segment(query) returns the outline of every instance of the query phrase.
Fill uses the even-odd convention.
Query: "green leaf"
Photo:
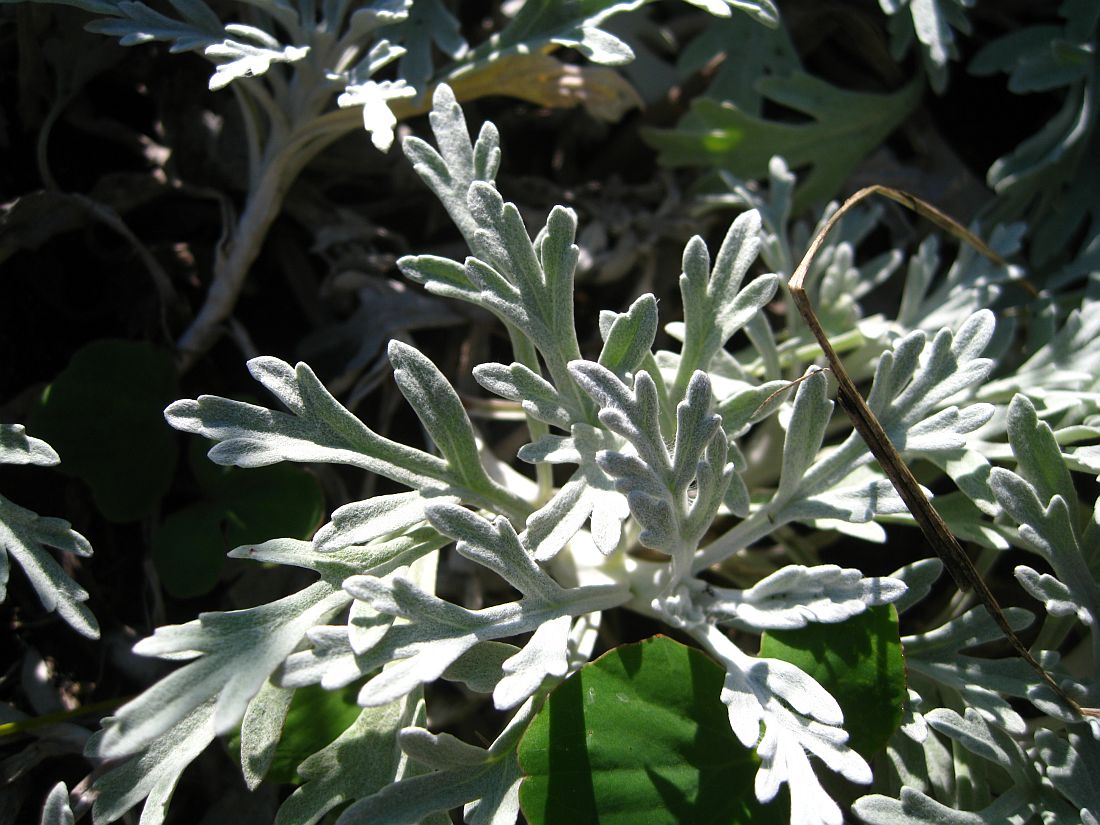
[[[317,684],[296,689],[287,713],[283,731],[274,752],[270,767],[265,776],[265,780],[285,784],[300,784],[302,779],[296,770],[301,763],[333,742],[358,719],[363,709],[356,704],[357,684],[335,691],[324,689]],[[239,757],[241,743],[239,730],[229,737],[228,746],[235,759]]]
[[[813,170],[804,178],[796,197],[796,206],[825,200],[834,196],[855,167],[908,115],[920,98],[922,85],[919,79],[893,94],[876,94],[843,90],[798,71],[788,76],[764,77],[756,86],[768,100],[808,116],[809,122],[772,121],[746,112],[729,102],[708,98],[697,99],[680,125],[670,130],[645,130],[644,138],[660,152],[659,161],[666,166],[701,166],[723,169],[745,180],[767,177],[769,160],[775,155],[782,155],[791,167],[813,166]]]
[[[898,627],[897,610],[891,605],[872,607],[840,624],[811,624],[798,630],[766,632],[762,638],[760,656],[781,659],[797,666],[811,676],[833,695],[843,710],[851,748],[867,758],[881,749],[901,723],[906,692],[905,666]]]
[[[214,465],[204,457],[205,443],[194,441],[190,457],[193,472],[204,495],[202,500],[169,514],[157,528],[152,538],[152,559],[166,591],[176,598],[188,598],[208,593],[219,580],[227,553],[234,548],[284,537],[303,539],[310,538],[324,517],[324,498],[317,479],[310,473],[292,465],[284,464],[245,470]]]
[[[635,644],[621,646],[582,668],[554,691],[521,740],[518,755],[525,776],[519,792],[523,813],[532,825],[561,822],[623,824],[781,822],[787,819],[784,803],[760,806],[752,790],[758,759],[732,735],[726,708],[719,699],[725,675],[720,667],[701,652],[660,636]]]
[[[142,342],[103,340],[90,343],[76,353],[64,371],[46,388],[27,425],[31,431],[51,444],[65,458],[59,469],[89,484],[97,506],[106,518],[115,522],[135,521],[150,513],[166,493],[173,477],[176,460],[175,438],[161,416],[165,406],[177,397],[176,372],[169,352]]]

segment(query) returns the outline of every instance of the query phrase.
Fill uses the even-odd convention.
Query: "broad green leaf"
[[[757,83],[759,91],[772,102],[809,116],[810,122],[778,121],[752,115],[727,102],[704,97],[696,100],[679,127],[669,130],[645,130],[644,138],[660,152],[659,161],[666,166],[699,166],[723,169],[745,180],[767,177],[769,160],[775,155],[782,155],[791,167],[814,167],[800,185],[795,205],[823,201],[834,196],[855,167],[906,117],[919,100],[923,88],[919,79],[892,94],[876,94],[843,90],[802,72],[787,76],[764,77]]]
[[[169,352],[142,342],[105,340],[90,343],[77,352],[64,371],[46,388],[28,423],[30,430],[50,443],[64,459],[59,469],[88,483],[98,508],[110,521],[123,522],[138,520],[151,512],[166,493],[173,477],[177,454],[174,434],[164,424],[162,409],[177,396],[176,371]]]
[[[766,632],[762,639],[760,655],[790,662],[814,678],[833,695],[843,710],[851,748],[867,758],[882,748],[901,723],[906,692],[905,668],[898,627],[897,611],[891,605],[870,608],[840,624],[811,624],[798,630]]]
[[[315,477],[301,468],[286,464],[244,470],[214,465],[203,457],[205,445],[195,440],[191,450],[191,466],[204,495],[202,500],[169,514],[157,528],[152,538],[152,558],[166,591],[177,598],[189,598],[209,592],[219,579],[227,553],[237,547],[283,537],[308,539],[321,522],[324,512],[323,494]]]
[[[223,530],[225,523],[223,510],[211,502],[199,502],[168,515],[153,533],[151,559],[165,591],[176,598],[190,598],[208,593],[216,584],[222,572],[227,551],[233,548],[227,544]]]
[[[679,823],[780,822],[786,819],[783,802],[764,807],[756,801],[752,788],[759,760],[732,735],[726,708],[719,699],[725,673],[703,653],[661,636],[614,649],[574,674],[553,692],[522,738],[518,753],[524,779],[519,792],[522,811],[532,825],[565,822],[598,822],[602,825]]]

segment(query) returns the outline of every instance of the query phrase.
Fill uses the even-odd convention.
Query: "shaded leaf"
[[[580,822],[622,823],[741,822],[785,822],[783,802],[764,807],[753,799],[752,784],[758,763],[751,750],[740,744],[729,729],[725,707],[718,698],[723,682],[723,670],[703,654],[662,636],[618,648],[582,668],[553,692],[520,741],[519,757],[524,776],[519,795],[524,814],[531,823]]]

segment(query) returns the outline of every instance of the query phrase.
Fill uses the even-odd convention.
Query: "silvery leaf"
[[[402,148],[416,172],[437,197],[468,243],[472,243],[478,226],[467,206],[467,195],[474,181],[492,182],[500,162],[499,136],[494,125],[488,122],[483,126],[475,144],[471,142],[462,110],[449,86],[440,83],[433,92],[433,104],[429,119],[438,147],[438,151],[420,138],[410,137],[403,141]],[[418,281],[407,269],[407,265],[419,259],[403,258],[398,264],[406,275]],[[424,281],[431,291],[433,280],[429,276]]]
[[[248,704],[240,727],[240,758],[243,775],[249,790],[256,790],[274,761],[276,747],[280,739],[295,690],[279,687],[269,681],[264,683]]]
[[[717,514],[733,473],[720,417],[712,413],[711,385],[705,373],[696,372],[687,386],[685,397],[676,408],[676,429],[670,455],[659,424],[660,404],[653,379],[646,371],[637,372],[631,390],[615,375],[597,363],[578,361],[569,365],[578,383],[600,406],[599,418],[609,429],[629,441],[637,455],[607,449],[596,456],[601,469],[615,479],[616,489],[625,494],[632,513],[643,529],[639,539],[645,546],[665,552],[673,558],[670,589],[688,572],[696,547]],[[689,488],[694,488],[694,497],[688,494]]]
[[[64,782],[58,782],[50,791],[43,807],[40,825],[74,825],[75,819],[69,804],[69,795],[68,790]]]
[[[366,673],[388,662],[388,666],[364,686],[359,695],[360,705],[373,706],[390,702],[423,683],[434,681],[478,643],[528,633],[560,617],[586,614],[619,605],[629,597],[626,591],[614,585],[581,586],[565,590],[535,564],[504,517],[491,523],[458,505],[435,504],[429,507],[429,518],[438,530],[459,539],[457,551],[498,573],[524,594],[522,600],[471,611],[427,593],[399,573],[382,580],[371,576],[351,576],[343,586],[353,597],[368,602],[377,611],[408,620],[393,624],[376,645],[344,666],[343,671],[349,680],[359,673]],[[533,654],[517,654],[509,660],[514,671],[523,666],[541,669],[546,657]],[[289,667],[284,682],[298,685],[313,672],[306,656],[295,673]],[[496,687],[500,702],[513,698],[515,679],[506,690]],[[527,642],[542,645],[546,637]],[[322,662],[324,657],[318,652],[314,658]]]
[[[92,809],[95,821],[112,822],[145,798],[142,816],[142,825],[160,825],[164,822],[168,806],[182,772],[215,738],[215,701],[211,699],[194,706],[189,713],[156,735],[147,738],[141,750],[97,779],[94,786],[98,793]],[[89,739],[87,750],[89,754],[103,753],[102,740],[114,734],[117,723],[115,716],[103,719],[103,729]]]
[[[99,627],[95,618],[84,603],[88,597],[87,592],[68,576],[45,547],[52,547],[77,556],[86,557],[92,554],[91,546],[83,536],[73,530],[68,522],[58,518],[42,517],[0,496],[0,602],[5,598],[9,569],[8,557],[14,559],[26,575],[44,608],[50,612],[57,611],[58,615],[77,632],[89,638],[99,638]]]
[[[974,709],[990,722],[1013,733],[1021,733],[1025,730],[1024,721],[1001,694],[1028,699],[1035,684],[1035,674],[1029,665],[1018,657],[999,659],[981,658],[963,653],[966,649],[1002,638],[1003,634],[985,610],[979,606],[937,628],[923,633],[903,637],[902,642],[912,683],[928,699],[933,689],[947,689],[960,695],[969,707]],[[1004,611],[1009,623],[1017,632],[1028,625],[1033,616],[1022,608],[1009,608]],[[1057,661],[1057,655],[1045,650],[1035,656],[1049,672]]]
[[[361,546],[348,546],[335,550],[318,551],[312,542],[287,538],[270,540],[257,545],[244,545],[229,552],[228,557],[299,567],[317,572],[324,580],[337,587],[350,575],[366,573],[382,576],[400,567],[405,566],[446,544],[449,540],[427,525],[421,525],[400,535],[383,537]]]
[[[198,51],[221,41],[225,34],[223,24],[216,14],[204,3],[188,3],[190,14],[183,14],[184,20],[173,19],[154,10],[142,2],[125,2],[103,5],[113,5],[109,13],[120,19],[95,20],[88,24],[87,30],[118,37],[121,45],[127,46],[159,40],[171,42],[170,52]]]
[[[342,506],[333,511],[330,522],[317,531],[313,539],[313,546],[321,552],[335,550],[354,545],[365,545],[373,540],[404,531],[425,520],[425,506],[428,501],[415,491],[374,497]],[[444,497],[453,503],[458,503],[453,497]]]
[[[1057,444],[1049,427],[1037,419],[1033,405],[1026,397],[1017,395],[1009,407],[1009,436],[1020,474],[998,467],[991,471],[991,486],[997,500],[1007,515],[1019,524],[1019,535],[1025,547],[1038,553],[1052,566],[1054,574],[1061,585],[1055,591],[1038,579],[1022,574],[1038,589],[1032,593],[1051,593],[1059,611],[1074,611],[1088,624],[1094,626],[1100,621],[1100,588],[1084,555],[1083,532],[1080,528],[1078,496]]]
[[[604,344],[597,361],[624,380],[637,369],[645,357],[650,354],[658,325],[657,299],[648,292],[636,299],[626,312],[615,315],[604,337]]]
[[[0,463],[4,464],[50,466],[59,464],[60,458],[50,445],[43,440],[27,436],[24,426],[19,424],[0,424]]]
[[[309,47],[286,46],[281,48],[257,46],[227,38],[221,42],[208,45],[204,50],[204,55],[214,60],[217,66],[208,84],[211,91],[222,89],[235,79],[262,75],[267,72],[272,63],[293,63],[303,60],[309,53]]]
[[[756,777],[755,794],[759,801],[766,803],[773,799],[783,784],[787,784],[790,793],[792,822],[839,825],[844,820],[840,809],[820,783],[808,758],[811,753],[828,767],[853,782],[868,784],[872,777],[869,765],[845,744],[848,736],[841,726],[843,715],[835,699],[814,680],[793,665],[777,660],[755,658],[744,653],[712,624],[690,631],[726,669],[726,677],[720,700],[727,705],[732,731],[746,747],[755,747],[761,761]]]
[[[410,696],[383,706],[364,708],[357,719],[331,743],[298,765],[297,772],[304,782],[281,804],[274,825],[313,825],[338,806],[369,796],[401,778],[401,753],[398,743],[398,731],[412,723],[417,701]]]
[[[835,623],[843,621],[864,611],[867,607],[894,602],[905,593],[906,585],[898,579],[883,577],[864,577],[859,570],[829,565],[810,567],[799,565],[787,565],[746,590],[741,591],[712,586],[696,600],[711,620],[752,631],[800,628],[811,622]]]
[[[778,507],[790,500],[797,490],[806,472],[818,455],[834,404],[826,398],[827,384],[824,373],[818,369],[809,373],[799,386],[795,397],[794,406],[788,425],[784,446],[779,486],[773,498],[774,506]]]
[[[473,371],[474,378],[482,387],[506,399],[519,402],[527,413],[536,419],[568,431],[573,420],[580,414],[576,411],[568,409],[567,403],[550,383],[527,367],[517,363],[506,365],[495,363],[479,364]]]
[[[370,134],[373,145],[381,152],[387,152],[392,146],[397,119],[389,107],[389,100],[414,97],[417,90],[406,84],[404,80],[390,81],[380,81],[366,80],[365,82],[349,84],[337,99],[337,104],[342,108],[361,106],[362,110],[364,129]],[[382,62],[387,63],[400,54],[401,50],[394,49],[387,54]],[[224,67],[219,67],[219,71],[223,71]]]
[[[1080,815],[1082,823],[1088,823],[1090,816],[1094,824],[1100,817],[1100,786],[1097,779],[1100,775],[1100,746],[1092,732],[1084,726],[1079,725],[1070,728],[1061,735],[1051,730],[1043,729],[1036,732],[1035,741],[1040,761],[1046,765],[1045,775],[1055,789],[1071,802]]]
[[[346,463],[377,473],[414,488],[438,486],[446,476],[446,462],[442,459],[389,440],[373,432],[332,397],[306,364],[298,364],[296,368],[275,358],[261,357],[249,361],[249,371],[290,410],[290,414],[213,396],[202,396],[196,400],[181,400],[170,405],[164,413],[168,423],[177,429],[210,438],[218,442],[209,452],[210,459],[219,464],[246,467],[264,466],[283,461]]]
[[[348,595],[321,581],[291,596],[253,608],[223,613],[207,613],[187,624],[162,627],[135,646],[135,653],[165,658],[193,660],[167,676],[122,707],[98,739],[92,753],[102,757],[126,756],[142,749],[177,724],[184,722],[201,708],[210,707],[211,736],[226,732],[240,721],[251,698],[258,692],[269,676],[298,645],[310,628],[349,602]]]
[[[533,716],[535,708],[533,702],[527,702],[516,714],[489,748],[482,751],[481,761],[435,771],[399,781],[350,806],[337,821],[337,825],[382,822],[392,825],[414,825],[426,821],[433,814],[463,805],[465,821],[471,825],[513,825],[519,813],[518,789],[522,778],[515,752],[520,737]],[[479,756],[469,746],[463,749],[463,757]],[[423,743],[409,738],[408,743],[415,749]],[[454,755],[456,749],[452,744],[448,749]],[[413,734],[418,741],[423,735]]]

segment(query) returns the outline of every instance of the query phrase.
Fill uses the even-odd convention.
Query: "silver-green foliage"
[[[681,281],[685,321],[669,330],[683,342],[678,352],[653,351],[659,310],[652,294],[599,318],[603,345],[594,361],[582,353],[573,318],[576,215],[557,206],[534,237],[493,183],[500,147],[491,124],[472,142],[451,91],[440,86],[430,118],[437,146],[410,137],[404,152],[447,209],[472,249],[465,261],[413,255],[398,262],[405,274],[435,293],[475,304],[498,317],[510,333],[514,362],[476,367],[477,382],[524,411],[531,438],[518,457],[536,466],[536,482],[500,469],[444,375],[416,348],[395,342],[388,350],[397,384],[433,442],[431,451],[398,444],[370,430],[328,393],[307,366],[258,357],[249,369],[286,411],[208,396],[174,403],[165,414],[174,427],[213,439],[212,461],[249,468],[286,460],[346,464],[387,477],[408,490],[342,506],[311,541],[280,539],[235,549],[232,556],[311,569],[319,580],[281,601],[159,629],[137,652],[185,663],[118,711],[89,745],[90,755],[122,760],[97,781],[96,822],[111,822],[145,797],[143,822],[159,823],[182,769],[215,737],[242,725],[242,769],[251,787],[262,781],[295,689],[359,684],[359,721],[298,768],[304,783],[281,807],[278,823],[313,823],[345,803],[337,823],[431,823],[462,805],[468,823],[511,823],[518,812],[517,742],[549,691],[588,660],[603,613],[621,606],[659,619],[700,643],[726,670],[721,696],[734,734],[761,757],[755,794],[766,802],[788,785],[793,823],[840,823],[844,814],[816,773],[823,767],[877,791],[855,807],[870,822],[920,821],[970,800],[950,796],[988,761],[1015,780],[984,785],[996,812],[1097,811],[1083,778],[1095,760],[1093,732],[1061,714],[1022,662],[970,656],[965,649],[994,638],[987,618],[967,612],[905,640],[912,675],[908,720],[891,742],[888,766],[877,772],[847,745],[846,721],[835,699],[798,667],[743,651],[722,628],[751,633],[842,621],[878,604],[909,608],[929,591],[939,565],[927,561],[879,579],[833,565],[787,564],[741,588],[710,585],[699,574],[718,565],[735,581],[748,547],[796,522],[876,536],[874,520],[905,519],[904,508],[856,435],[827,444],[832,408],[827,381],[803,335],[779,342],[762,314],[782,279],[751,272],[761,244],[771,265],[794,261],[783,205],[747,212],[734,222],[713,263],[701,238],[688,242]],[[857,302],[849,304],[854,368],[871,380],[870,405],[904,455],[940,466],[960,487],[952,520],[963,528],[1042,555],[1054,575],[1021,566],[1016,575],[1051,614],[1044,638],[1055,649],[1077,622],[1092,630],[1096,616],[1096,517],[1079,503],[1057,438],[1022,396],[1009,405],[969,401],[997,365],[986,354],[995,338],[994,315],[962,299],[954,302],[949,327],[926,331],[863,316]],[[427,727],[423,687],[438,680],[461,683],[512,716],[496,740],[483,749]],[[456,553],[502,578],[519,594],[513,601],[473,609],[436,593],[438,554],[454,541]],[[847,232],[824,253],[838,265],[815,269],[814,295],[840,295],[858,233]],[[1060,724],[1033,737],[1003,695],[1029,698]],[[1044,410],[1079,436],[1095,423],[1096,399],[1084,396],[1085,410]],[[971,447],[976,432],[1003,446],[1001,455],[1015,470],[994,467]],[[1038,655],[1084,701],[1096,703],[1095,689],[1057,668],[1055,652]],[[972,297],[982,287],[954,273],[944,288]],[[575,464],[573,475],[557,489],[548,467]],[[786,171],[776,162],[774,197],[783,198]],[[728,349],[738,330],[751,342],[744,352]],[[930,278],[908,292],[919,305]],[[806,376],[793,394],[783,377]],[[930,256],[909,271],[920,282]],[[958,742],[954,757],[939,736]]]
[[[0,602],[6,598],[10,567],[9,557],[20,566],[42,604],[49,611],[54,611],[76,631],[89,638],[99,638],[99,624],[85,604],[89,594],[68,576],[46,548],[51,547],[76,556],[86,557],[92,554],[91,544],[64,519],[40,516],[0,495]],[[0,464],[52,466],[60,462],[59,456],[46,442],[26,435],[23,425],[0,424]]]

